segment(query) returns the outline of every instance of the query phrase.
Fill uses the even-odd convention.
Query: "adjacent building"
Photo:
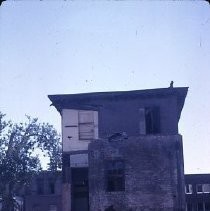
[[[186,211],[210,211],[210,174],[188,174],[186,175],[185,176],[185,183],[186,201]]]
[[[38,174],[39,175],[34,175],[28,187],[26,188],[25,188],[23,196],[24,200],[24,210],[27,211],[60,211],[62,210],[61,203],[62,183],[61,178],[61,172],[58,171],[54,172],[47,171],[43,171]]]
[[[63,164],[62,175],[62,211],[73,211],[136,210],[185,210],[183,157],[182,148],[182,138],[178,131],[178,125],[188,88],[184,87],[175,88],[171,87],[158,89],[127,91],[58,95],[49,95],[49,98],[61,115],[62,124]]]

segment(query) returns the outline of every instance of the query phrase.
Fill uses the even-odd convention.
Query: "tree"
[[[13,211],[15,205],[14,196],[15,192],[24,186],[28,184],[31,178],[35,173],[39,172],[42,168],[40,159],[36,152],[38,149],[42,151],[45,156],[49,156],[50,161],[48,165],[48,170],[55,171],[61,167],[61,148],[60,137],[56,131],[53,126],[47,123],[39,123],[37,118],[32,118],[26,115],[27,121],[24,123],[13,123],[10,121],[5,120],[5,114],[0,113],[0,197],[2,197],[2,211]]]

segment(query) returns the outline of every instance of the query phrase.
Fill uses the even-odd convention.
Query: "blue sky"
[[[3,3],[0,10],[0,110],[7,114],[13,121],[23,121],[26,114],[37,117],[42,121],[51,122],[60,132],[60,117],[57,111],[51,106],[47,94],[60,94],[103,91],[145,89],[168,87],[172,79],[175,86],[189,86],[189,91],[179,124],[179,132],[183,135],[185,168],[185,173],[210,173],[210,88],[209,83],[210,69],[210,5],[204,1],[61,1],[51,1],[8,1]]]

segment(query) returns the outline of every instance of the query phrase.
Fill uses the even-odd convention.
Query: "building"
[[[183,168],[179,166],[182,162],[181,139],[179,135],[170,136],[165,135],[163,136],[132,137],[125,139],[121,139],[109,141],[104,141],[100,140],[90,144],[89,175],[89,188],[90,210],[105,210],[109,207],[113,206],[115,210],[119,211],[122,210],[126,211],[133,210],[157,210],[155,211],[183,210],[185,205],[183,188],[184,186],[184,181]]]
[[[27,211],[62,211],[61,204],[62,182],[61,179],[61,172],[57,171],[57,172],[42,171],[37,175],[33,176],[33,177],[30,183],[24,191],[24,210]]]
[[[186,211],[210,211],[210,174],[188,174],[186,175],[185,176],[185,184],[186,202]]]
[[[52,173],[48,172],[42,172],[33,178],[28,188],[25,193],[25,197],[19,197],[19,204],[23,204],[23,198],[26,204],[22,205],[19,210],[35,210],[35,207],[41,211],[52,210],[61,210],[61,172],[54,172],[53,174],[56,174],[56,186],[57,191],[53,192],[53,186],[51,183],[52,179]],[[186,211],[210,211],[210,174],[185,174],[185,191],[186,207]],[[113,190],[120,189],[124,189],[125,187],[122,182],[123,181],[124,173],[122,176],[122,172],[118,171],[117,177],[111,174],[109,177],[112,182],[113,178],[118,181],[114,183],[115,184],[107,187]],[[112,157],[117,155],[117,158],[119,158],[119,151],[116,155],[116,148],[115,150],[115,154],[112,147],[111,154],[109,153],[110,149],[105,150],[108,154],[108,156],[112,155]],[[124,137],[120,137],[119,139],[115,139],[113,143],[117,145],[122,145]],[[146,180],[141,181],[145,184],[147,190],[151,185],[150,180]],[[131,182],[137,184],[142,180],[138,177],[136,182],[134,177]],[[104,180],[99,177],[95,178],[92,175],[92,181],[98,181]],[[45,185],[40,188],[40,180],[41,178]],[[136,164],[136,157],[134,157],[133,162],[135,167],[139,164]],[[96,202],[102,200],[99,198],[93,198]],[[93,151],[90,150],[90,159],[93,155]],[[152,189],[155,194],[155,188],[153,184]],[[154,185],[159,188],[159,182]],[[129,139],[129,148],[132,148]],[[128,155],[129,160],[133,155]],[[116,161],[120,164],[121,160],[120,159]],[[137,186],[131,185],[131,187],[135,187],[137,190]],[[1,209],[1,197],[0,199],[0,211]],[[98,187],[102,185],[99,181]],[[124,202],[119,204],[124,206]],[[97,153],[97,157],[99,158],[99,153]],[[135,142],[135,150],[137,148]],[[45,194],[40,194],[40,192],[43,193],[45,192]],[[101,160],[97,159],[96,162]],[[105,141],[103,144],[107,144]],[[150,145],[150,142],[146,144]],[[101,167],[96,169],[102,169]],[[103,176],[106,174],[102,174],[102,178]],[[110,185],[110,182],[106,183]],[[141,189],[142,187],[145,185],[141,185]],[[134,174],[130,175],[133,177]],[[165,182],[163,180],[162,184]],[[95,165],[99,166],[100,164]],[[111,190],[109,194],[112,192]],[[111,160],[114,161],[114,159]],[[91,184],[91,178],[90,181]],[[51,191],[48,190],[51,189]],[[104,199],[104,197],[101,198]],[[25,209],[22,208],[25,207]]]
[[[14,211],[24,211],[24,207],[23,198],[18,196],[14,196],[16,197],[13,197],[14,202],[15,200],[16,208],[15,206]],[[0,196],[0,211],[2,210],[2,199]]]
[[[56,172],[48,171],[40,171],[40,172],[32,176],[32,177],[28,184],[24,186],[22,186],[22,188],[15,191],[16,194],[13,198],[15,202],[16,206],[13,211],[61,211],[62,209],[61,204],[62,182],[61,171],[54,171]],[[0,211],[1,211],[2,207],[2,199],[0,196]]]
[[[167,88],[145,90],[110,92],[58,95],[48,95],[49,98],[61,115],[62,124],[63,163],[62,206],[63,211],[74,211],[123,210],[119,205],[123,200],[126,210],[185,210],[184,189],[184,178],[182,144],[182,139],[178,132],[178,125],[188,88],[184,87],[176,88],[171,87]],[[144,166],[140,165],[140,160],[144,160]],[[112,149],[109,156],[107,156],[109,149]],[[115,176],[119,178],[112,182]],[[95,199],[99,200],[99,204]]]

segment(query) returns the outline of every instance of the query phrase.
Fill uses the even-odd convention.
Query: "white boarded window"
[[[79,125],[78,124],[79,128],[79,140],[89,140],[94,139],[94,111],[79,111],[78,115]]]

